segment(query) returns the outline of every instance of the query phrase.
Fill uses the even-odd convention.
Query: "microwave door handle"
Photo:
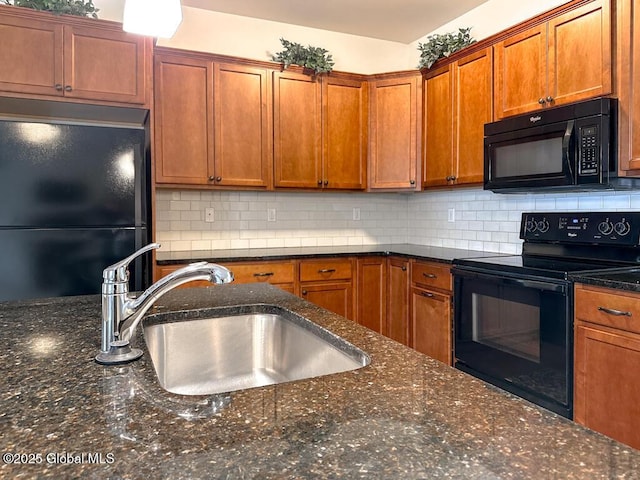
[[[571,162],[569,149],[574,129],[575,120],[571,120],[567,122],[567,127],[564,134],[562,142],[562,152],[563,160],[565,163],[570,176],[573,180],[574,176]]]

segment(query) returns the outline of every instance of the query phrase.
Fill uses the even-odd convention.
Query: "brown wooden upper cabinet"
[[[418,162],[420,146],[418,135],[420,126],[421,78],[417,73],[404,76],[370,81],[370,124],[369,155],[369,189],[374,190],[380,189],[414,191],[419,190],[419,181]]]
[[[640,76],[640,8],[634,5],[634,0],[617,0],[616,5],[617,21],[617,49],[616,53],[617,75],[616,93],[618,98],[619,114],[618,118],[619,138],[618,146],[619,174],[626,175],[629,170],[630,174],[637,175],[640,170],[640,107],[640,90],[637,86]]]
[[[497,43],[494,47],[495,119],[612,93],[612,68],[610,0],[594,0],[594,1],[560,15]]]
[[[265,189],[271,186],[271,167],[272,163],[269,77],[266,69],[250,66],[218,63],[204,55],[186,53],[164,52],[155,55],[155,143],[156,183],[226,187],[241,187]]]
[[[492,121],[492,48],[486,48],[443,67],[427,72],[423,81],[424,108],[423,187],[475,184],[483,182],[483,150],[484,124]]]
[[[367,94],[365,81],[334,77],[312,77],[299,73],[287,71],[274,73],[274,187],[314,189],[364,189],[366,185]]]
[[[122,32],[120,24],[92,19],[60,17],[52,14],[20,8],[0,6],[0,36],[3,45],[0,51],[0,91],[29,97],[41,95],[71,99],[144,105],[148,100],[147,68],[151,60],[151,39]]]

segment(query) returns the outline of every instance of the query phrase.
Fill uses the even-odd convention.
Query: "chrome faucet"
[[[232,282],[234,278],[232,272],[223,266],[206,262],[200,262],[192,263],[169,274],[150,286],[146,291],[136,298],[130,295],[128,289],[129,274],[128,266],[136,257],[149,251],[160,247],[159,243],[151,243],[124,259],[106,268],[103,272],[102,295],[102,328],[101,351],[95,358],[99,364],[118,364],[125,363],[138,359],[142,354],[142,350],[130,347],[130,338],[141,319],[151,306],[164,294],[182,284],[198,280],[207,280],[214,284],[220,284]]]

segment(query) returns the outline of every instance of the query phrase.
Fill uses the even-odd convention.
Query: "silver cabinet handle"
[[[318,270],[318,273],[332,273],[336,271],[336,269],[322,269]]]
[[[626,316],[631,317],[633,313],[626,311],[622,311],[608,308],[600,306],[599,305],[598,310],[611,315],[618,316]]]
[[[423,273],[423,276],[430,279],[436,279],[437,277],[437,275],[429,273]]]
[[[262,273],[258,272],[253,274],[254,277],[266,277],[273,276],[274,274],[274,272],[264,272]]]
[[[421,292],[420,294],[425,297],[430,298],[434,297],[434,294],[426,292]]]

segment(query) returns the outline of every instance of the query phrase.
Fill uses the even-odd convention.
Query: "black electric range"
[[[502,255],[454,260],[454,327],[455,339],[454,354],[456,367],[568,418],[572,418],[573,354],[573,285],[570,279],[571,274],[640,265],[640,213],[634,212],[553,212],[549,213],[522,213],[520,237],[524,240],[522,255]]]

